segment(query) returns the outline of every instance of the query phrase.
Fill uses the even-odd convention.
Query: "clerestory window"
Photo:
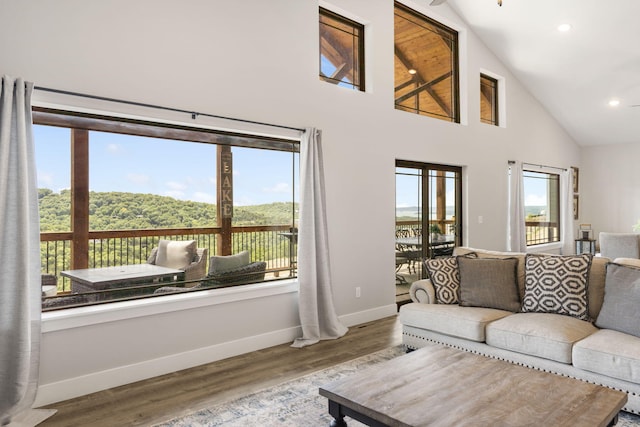
[[[401,110],[453,122],[460,122],[459,91],[458,33],[454,30],[403,5],[395,2],[394,69],[395,91],[395,108]]]
[[[361,91],[365,91],[364,72],[364,26],[352,20],[346,18],[324,8],[319,8],[320,41],[319,45],[320,59],[320,79],[339,86]]]
[[[299,141],[224,132],[135,120],[70,113],[56,110],[34,109],[34,130],[41,224],[41,264],[43,277],[55,278],[58,292],[42,300],[44,310],[185,292],[295,277],[298,210]],[[188,264],[198,262],[199,269],[184,269],[177,275],[122,280],[109,284],[85,283],[80,280],[88,269],[119,269],[123,266],[160,265],[160,240],[172,242],[195,241],[196,253],[186,252]],[[234,264],[254,264],[257,269],[225,271],[225,275],[214,275]],[[219,270],[213,271],[211,257],[236,255],[233,261],[216,261]]]
[[[497,126],[499,125],[498,116],[498,80],[484,74],[480,74],[480,114],[481,122],[484,123]]]

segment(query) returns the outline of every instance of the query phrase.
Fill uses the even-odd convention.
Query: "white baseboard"
[[[93,373],[39,386],[34,407],[42,406],[142,380],[213,362],[238,355],[290,342],[302,335],[300,326],[231,341],[182,353],[174,354],[164,357]],[[395,315],[397,311],[396,305],[392,304],[338,317],[340,321],[348,327]]]
[[[189,368],[281,344],[291,342],[301,335],[301,327],[296,327],[287,329],[276,331],[180,353],[174,354],[164,357],[93,373],[39,386],[36,400],[33,406],[38,407],[123,385]]]

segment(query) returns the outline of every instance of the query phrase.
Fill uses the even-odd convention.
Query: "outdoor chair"
[[[185,287],[191,287],[198,284],[196,281],[203,278],[206,274],[206,267],[208,252],[208,248],[196,248],[196,240],[184,241],[178,241],[160,240],[159,246],[153,249],[147,261],[148,264],[158,265],[168,267],[179,269],[184,271],[184,277],[181,279],[185,281]]]
[[[224,256],[211,256],[209,264],[209,271],[205,279],[190,289],[199,289],[237,285],[263,281],[265,276],[267,263],[263,261],[250,262],[250,254],[247,250],[234,255]],[[166,286],[156,290],[155,293],[168,293],[185,291],[189,289],[171,286]]]

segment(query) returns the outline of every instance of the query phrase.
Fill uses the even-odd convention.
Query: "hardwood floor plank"
[[[345,336],[337,340],[323,341],[312,346],[299,349],[285,344],[222,360],[208,364],[61,402],[48,406],[59,412],[39,426],[46,427],[57,427],[90,426],[94,427],[131,426],[148,426],[216,404],[248,394],[382,349],[401,344],[401,327],[395,315],[383,319],[351,327]]]

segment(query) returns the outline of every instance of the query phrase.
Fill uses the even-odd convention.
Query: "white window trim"
[[[57,310],[42,313],[42,333],[71,329],[105,323],[149,316],[160,314],[231,303],[289,293],[298,293],[299,285],[297,279],[285,279],[285,280],[262,282],[254,284],[189,292],[132,300]]]

